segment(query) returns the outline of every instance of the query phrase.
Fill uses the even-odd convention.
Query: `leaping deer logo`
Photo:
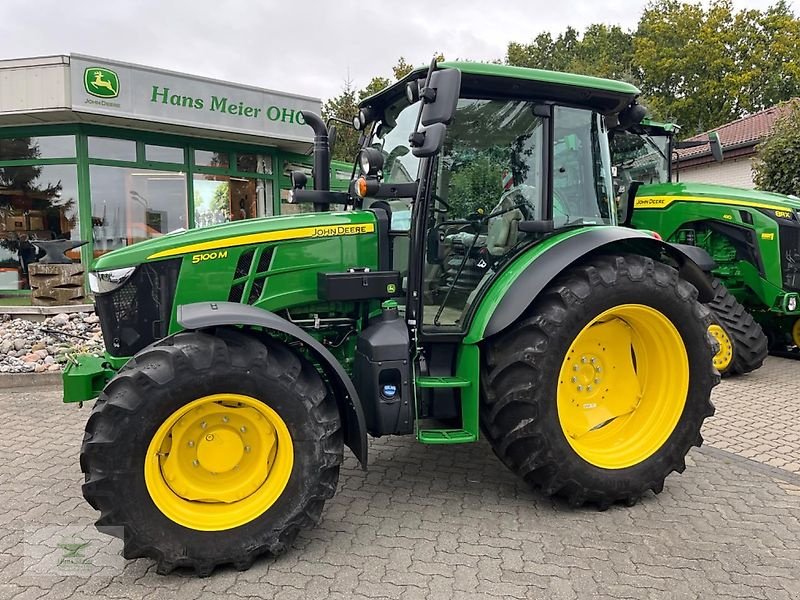
[[[84,80],[85,88],[88,93],[92,95],[104,98],[112,98],[117,96],[119,92],[119,80],[117,74],[109,69],[96,67],[93,67],[85,70]]]

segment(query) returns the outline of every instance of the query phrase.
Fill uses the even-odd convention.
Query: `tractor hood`
[[[375,231],[375,216],[370,212],[362,211],[296,214],[245,220],[202,228],[174,232],[112,251],[98,258],[93,265],[92,270],[105,270],[137,265],[148,261],[206,252],[259,243],[298,240],[312,238],[346,236]]]
[[[712,202],[716,199],[724,200],[726,204],[731,204],[776,210],[800,211],[800,199],[778,194],[756,190],[701,183],[687,182],[685,183],[669,183],[645,185],[641,186],[637,194],[637,203],[643,198],[654,199],[680,197],[689,200]]]

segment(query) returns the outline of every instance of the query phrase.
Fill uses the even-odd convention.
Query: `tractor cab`
[[[356,209],[380,207],[388,211],[392,268],[400,272],[404,291],[410,291],[409,318],[419,323],[422,335],[466,333],[477,301],[485,287],[520,252],[555,233],[582,226],[615,225],[610,155],[607,143],[605,117],[627,109],[634,101],[636,89],[625,84],[542,71],[444,62],[434,74],[460,73],[460,89],[449,91],[451,106],[439,116],[443,132],[434,148],[417,147],[414,136],[433,136],[437,123],[425,123],[426,100],[419,90],[426,89],[425,70],[416,70],[399,83],[364,101],[356,121],[364,140],[358,167],[360,174],[354,185]],[[575,90],[576,82],[587,86]]]

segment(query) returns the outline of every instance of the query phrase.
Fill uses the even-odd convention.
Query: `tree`
[[[754,167],[755,182],[758,187],[767,191],[790,195],[800,195],[800,100],[795,100],[789,104],[787,112],[776,121],[773,127],[771,135],[757,147],[758,152]]]
[[[324,120],[334,117],[350,122],[357,113],[358,105],[356,98],[356,92],[352,85],[352,81],[348,79],[345,83],[341,94],[327,101],[322,108],[322,116]],[[353,129],[342,124],[337,127],[337,137],[332,155],[332,159],[352,162],[358,149],[358,132]]]
[[[646,7],[633,38],[635,68],[650,109],[656,118],[673,120],[683,125],[685,135],[708,130],[752,112],[763,109],[800,93],[800,46],[796,43],[800,32],[800,23],[783,0],[764,11],[749,9],[733,12],[732,0],[714,0],[707,6],[671,0],[656,0]]]

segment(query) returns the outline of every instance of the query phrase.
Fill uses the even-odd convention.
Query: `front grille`
[[[114,291],[96,296],[96,306],[102,329],[106,350],[113,356],[132,356],[148,345],[166,336],[169,329],[181,258],[141,264],[129,279]]]
[[[781,260],[781,266],[783,277],[783,282],[784,288],[793,291],[800,291],[800,225],[781,225],[779,229]]]

